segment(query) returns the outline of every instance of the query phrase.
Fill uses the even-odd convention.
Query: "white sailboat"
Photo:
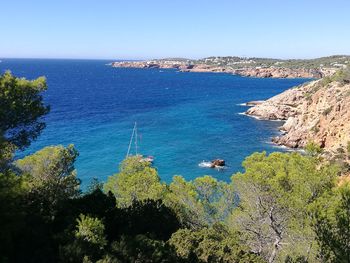
[[[153,163],[154,161],[154,157],[152,156],[146,156],[146,157],[138,153],[138,141],[137,126],[137,122],[135,122],[131,136],[129,143],[128,150],[126,156],[127,159],[130,156],[132,156],[131,151],[132,144],[134,141],[135,149],[135,156],[139,157],[140,158],[140,162],[146,162]]]

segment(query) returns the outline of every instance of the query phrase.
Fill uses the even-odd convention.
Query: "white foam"
[[[275,143],[271,141],[265,141],[265,143],[270,145],[274,148],[277,148],[282,149],[288,152],[296,152],[305,153],[305,150],[300,148],[292,148],[284,145],[280,145]]]
[[[244,112],[240,113],[237,114],[246,116],[259,120],[264,121],[279,122],[285,122],[285,120],[281,120],[277,119],[275,120],[265,119],[254,115],[250,115]]]
[[[245,112],[242,112],[237,114],[246,116],[259,120],[264,120],[260,118],[260,117],[252,115],[250,115]]]
[[[212,163],[208,161],[203,161],[197,165],[200,167],[205,168],[211,168],[212,167]]]

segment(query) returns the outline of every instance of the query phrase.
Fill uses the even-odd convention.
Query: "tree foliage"
[[[264,153],[255,153],[246,159],[243,164],[246,173],[233,175],[232,181],[240,199],[239,205],[232,215],[232,226],[242,233],[242,242],[248,243],[252,250],[261,255],[270,262],[279,261],[288,256],[297,256],[298,253],[309,256],[310,260],[316,257],[314,235],[311,226],[311,217],[308,209],[315,200],[332,189],[338,169],[336,167],[325,165],[320,167],[317,159],[303,156],[297,153],[286,154],[282,153],[273,153],[268,156]]]
[[[101,220],[100,219],[87,216],[81,214],[77,220],[77,229],[75,232],[75,237],[98,247],[98,248],[102,249],[107,243],[104,232],[105,228]]]
[[[337,82],[341,85],[345,85],[350,83],[350,70],[349,66],[346,67],[336,71],[333,75],[324,77],[321,81],[322,86],[323,85],[326,85],[332,82]]]
[[[205,227],[196,231],[192,231],[189,229],[181,229],[173,234],[169,242],[173,245],[178,255],[186,262],[204,262],[221,263],[228,262],[232,263],[241,262],[249,263],[258,262],[264,262],[260,257],[253,253],[249,252],[249,248],[239,243],[239,239],[237,237],[237,233],[230,232],[224,225],[219,224],[215,224],[211,227]]]
[[[78,196],[79,192],[79,186],[80,182],[77,178],[74,166],[74,162],[78,154],[73,145],[69,145],[68,147],[58,146],[53,146],[47,147],[37,152],[22,159],[16,161],[16,165],[25,179],[26,185],[28,189],[27,198],[29,205],[36,209],[48,212],[47,216],[54,216],[56,207],[63,201]]]
[[[132,156],[123,161],[120,166],[120,171],[119,173],[109,177],[104,187],[106,192],[111,191],[115,195],[118,207],[126,207],[130,205],[135,201],[140,201],[148,199],[152,199],[154,200],[161,199],[165,192],[166,186],[161,183],[156,169],[150,166],[150,163],[146,162],[141,162],[139,156]]]
[[[305,149],[306,153],[310,156],[315,157],[319,156],[323,151],[323,150],[319,145],[314,142],[310,142],[306,145]]]
[[[10,143],[20,149],[22,149],[30,144],[30,141],[34,139],[38,136],[45,126],[45,124],[41,119],[42,116],[49,112],[49,108],[43,104],[41,93],[46,90],[46,81],[44,77],[40,77],[34,81],[29,81],[23,78],[17,78],[8,71],[0,76],[0,138],[5,141]]]
[[[320,246],[320,255],[323,260],[329,262],[337,262],[341,263],[350,262],[350,184],[345,184],[319,199],[315,204],[313,208],[314,216],[314,221],[313,226],[317,236],[317,240]]]
[[[169,186],[169,190],[165,198],[165,203],[176,211],[180,220],[183,224],[193,229],[213,224],[217,222],[225,221],[235,206],[235,194],[231,185],[221,182],[210,176],[199,177],[192,181],[188,182],[181,176],[175,176]]]

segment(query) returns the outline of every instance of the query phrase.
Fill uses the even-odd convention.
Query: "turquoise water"
[[[238,114],[248,109],[238,104],[253,100],[266,99],[291,87],[307,81],[306,79],[267,79],[247,78],[226,74],[204,73],[181,73],[174,70],[144,69],[129,69],[113,68],[105,65],[112,61],[92,60],[59,60],[1,59],[0,72],[9,69],[16,75],[31,78],[46,75],[49,89],[44,95],[46,103],[51,105],[51,113],[45,118],[47,127],[37,141],[33,142],[30,148],[19,156],[33,152],[45,146],[60,144],[66,145],[73,142],[80,153],[76,166],[79,176],[85,185],[94,177],[104,180],[118,170],[118,166],[125,156],[134,122],[138,122],[139,141],[141,153],[155,156],[155,164],[163,181],[169,182],[173,175],[183,175],[187,180],[207,174],[222,180],[228,180],[233,173],[241,170],[241,163],[245,157],[256,151],[272,151],[281,150],[270,143],[270,138],[278,134],[279,122],[260,121]],[[198,167],[198,163],[204,160],[210,160],[216,158],[224,158],[229,167],[222,171],[207,169]]]

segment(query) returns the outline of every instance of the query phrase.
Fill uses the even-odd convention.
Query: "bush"
[[[338,82],[342,85],[345,85],[350,83],[350,68],[348,67],[345,68],[340,70],[339,70],[334,74],[330,76],[325,77],[321,80],[320,84],[325,86],[326,85],[330,84],[332,82]]]

